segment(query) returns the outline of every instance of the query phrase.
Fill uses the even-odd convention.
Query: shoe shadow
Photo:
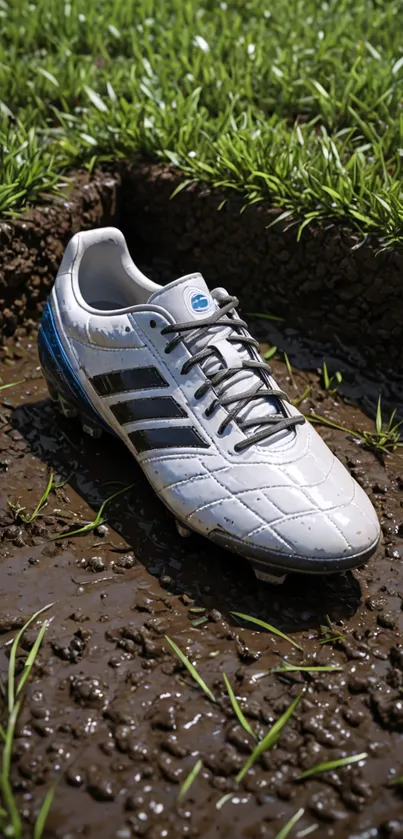
[[[162,582],[175,594],[185,593],[203,607],[220,611],[230,623],[235,625],[230,611],[240,611],[260,618],[287,632],[319,627],[327,614],[333,621],[350,619],[361,603],[361,587],[352,573],[327,576],[289,575],[282,586],[273,586],[256,579],[247,561],[221,549],[197,534],[185,539],[178,534],[173,517],[158,498],[134,460],[120,442],[107,434],[96,440],[83,433],[79,422],[66,420],[55,409],[51,401],[47,399],[39,402],[25,404],[14,409],[10,421],[25,439],[32,453],[54,470],[95,510],[120,486],[135,484],[128,492],[112,501],[107,509],[108,523],[130,547],[136,558],[152,576],[168,578]],[[79,537],[71,542],[79,544]]]

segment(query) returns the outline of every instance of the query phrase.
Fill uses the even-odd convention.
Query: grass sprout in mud
[[[214,702],[216,701],[214,695],[210,689],[206,684],[194,666],[182,651],[175,643],[172,639],[167,636],[164,636],[179,659],[186,668],[193,679],[210,699]]]
[[[195,779],[201,770],[203,765],[201,760],[199,759],[194,766],[190,772],[181,786],[178,796],[178,801],[181,801],[186,795],[193,783]]]
[[[325,615],[326,623],[320,626],[320,633],[321,637],[319,642],[321,646],[322,645],[330,644],[340,642],[344,642],[345,639],[343,634],[336,629],[334,627],[328,615]]]
[[[5,390],[16,386],[25,382],[25,378],[20,380],[9,383],[4,384],[0,384],[0,392]]]
[[[297,697],[292,702],[286,710],[273,725],[269,731],[257,745],[236,777],[238,783],[243,779],[249,770],[260,756],[267,750],[276,745],[282,730],[294,712],[294,711],[305,692],[304,688]]]
[[[335,770],[342,767],[365,761],[369,754],[365,753],[350,756],[319,764],[303,772],[297,780],[301,780],[307,778],[329,771]]]
[[[387,422],[383,419],[381,403],[381,397],[379,395],[375,420],[375,427],[373,431],[362,431],[355,429],[350,429],[327,418],[318,414],[313,413],[306,415],[306,419],[312,423],[326,426],[349,434],[361,442],[366,448],[375,452],[387,454],[394,451],[398,448],[403,447],[403,442],[401,442],[401,431],[402,421],[395,421],[397,410],[393,410]]]
[[[301,807],[289,820],[283,827],[276,835],[275,839],[287,839],[287,838],[294,827],[304,814],[305,810]]]
[[[237,700],[231,685],[227,676],[224,672],[223,677],[225,684],[231,703],[233,709],[241,725],[247,733],[249,733],[256,740],[256,735],[244,715]]]
[[[334,395],[342,381],[343,377],[341,372],[337,371],[332,375],[330,375],[327,366],[326,362],[324,360],[322,370],[322,383],[324,390],[328,391],[329,395]]]
[[[38,634],[25,662],[24,666],[17,684],[16,679],[16,660],[18,648],[24,634],[31,624],[37,621],[40,616],[55,604],[47,605],[35,613],[24,625],[18,633],[13,642],[10,652],[8,671],[7,691],[1,693],[0,704],[4,706],[6,714],[6,721],[0,728],[0,739],[2,743],[2,753],[0,773],[0,828],[3,836],[9,839],[20,839],[23,835],[23,823],[13,794],[10,777],[12,754],[17,723],[23,701],[23,690],[31,673],[48,625],[48,620],[42,621]],[[34,826],[33,839],[41,839],[45,826],[47,817],[53,800],[54,790],[50,788],[43,801]]]
[[[244,614],[239,612],[233,611],[231,614],[245,621],[256,624],[258,626],[265,629],[274,634],[282,638],[301,651],[304,649],[295,641],[280,630],[273,626],[258,618]]]
[[[302,672],[312,673],[313,672],[339,672],[344,669],[343,665],[300,665],[292,664],[285,660],[282,666],[273,668],[269,671],[263,674],[259,674],[256,678],[262,678],[270,673]]]
[[[13,511],[16,521],[20,520],[22,523],[29,524],[33,522],[47,502],[48,497],[53,487],[54,479],[54,473],[51,469],[47,486],[33,513],[27,516],[24,513],[26,507],[22,507],[17,503],[7,502]]]
[[[101,505],[93,521],[84,523],[79,527],[72,530],[62,532],[50,538],[52,541],[56,541],[77,536],[86,535],[102,524],[107,520],[104,516],[104,511],[107,505],[114,499],[120,496],[134,487],[136,485],[133,483],[117,491],[109,496]]]

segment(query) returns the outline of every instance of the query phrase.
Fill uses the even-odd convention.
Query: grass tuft
[[[329,374],[326,362],[324,360],[322,370],[322,386],[331,396],[335,394],[339,385],[341,384],[343,377],[341,372],[337,371],[332,375]]]
[[[0,829],[3,835],[15,839],[22,839],[23,831],[22,821],[13,794],[10,778],[12,755],[16,726],[23,700],[22,691],[31,673],[41,644],[48,625],[48,621],[44,621],[41,626],[35,642],[28,655],[17,685],[15,672],[17,651],[22,637],[31,624],[55,604],[51,603],[36,612],[24,625],[15,638],[11,647],[8,670],[8,686],[5,704],[7,708],[7,723],[1,727],[1,736],[4,742],[0,771]],[[53,798],[53,790],[49,790],[45,798],[35,823],[34,830],[34,839],[41,839]]]
[[[206,684],[194,666],[182,651],[170,637],[165,634],[165,638],[172,648],[179,659],[186,668],[193,679],[210,699],[215,703],[215,696]]]
[[[304,649],[295,641],[280,630],[273,626],[260,619],[241,613],[233,611],[231,614],[241,619],[254,624],[269,631],[285,640],[295,647],[301,651]]]
[[[396,421],[396,408],[392,413],[387,421],[383,420],[381,404],[381,396],[379,396],[375,421],[375,426],[373,431],[350,429],[323,416],[313,413],[306,415],[306,419],[313,423],[327,426],[336,430],[339,430],[351,435],[361,442],[366,448],[377,453],[381,452],[387,454],[403,446],[403,442],[401,442],[401,428],[403,421]]]

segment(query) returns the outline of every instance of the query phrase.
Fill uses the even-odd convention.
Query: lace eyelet
[[[164,349],[164,353],[166,354],[170,354],[171,350],[169,347],[165,347]]]
[[[155,320],[153,319],[151,319],[149,324],[150,326],[150,328],[156,328],[156,324],[157,325]]]

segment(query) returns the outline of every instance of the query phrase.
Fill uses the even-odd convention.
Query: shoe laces
[[[215,395],[205,412],[206,416],[210,416],[220,407],[225,409],[227,414],[218,428],[218,434],[222,435],[231,422],[236,422],[241,431],[245,434],[245,439],[236,443],[234,447],[236,452],[240,452],[273,436],[287,429],[292,429],[306,421],[301,414],[294,416],[288,416],[282,403],[290,401],[286,393],[271,386],[270,379],[272,368],[258,356],[259,344],[248,332],[246,322],[237,317],[236,310],[239,303],[237,298],[217,290],[212,295],[216,297],[217,309],[212,315],[200,320],[173,324],[162,328],[161,335],[176,334],[165,346],[165,353],[171,353],[188,332],[186,346],[196,341],[200,345],[202,338],[206,342],[205,346],[184,362],[181,372],[184,376],[193,366],[200,365],[207,379],[195,392],[195,398],[200,400],[210,389]],[[217,364],[219,349],[211,340],[212,328],[225,328],[225,340],[230,344],[240,345],[244,352],[236,366],[225,365],[221,359]],[[253,376],[253,385],[246,391],[239,392],[233,387],[239,374],[245,371]],[[253,416],[245,416],[245,410],[254,403],[258,404],[259,399],[261,409],[258,414],[253,410]],[[268,411],[267,398],[271,400],[271,407],[275,399],[275,410]],[[213,358],[216,362],[208,373],[206,366]],[[253,433],[251,428],[258,428]]]

